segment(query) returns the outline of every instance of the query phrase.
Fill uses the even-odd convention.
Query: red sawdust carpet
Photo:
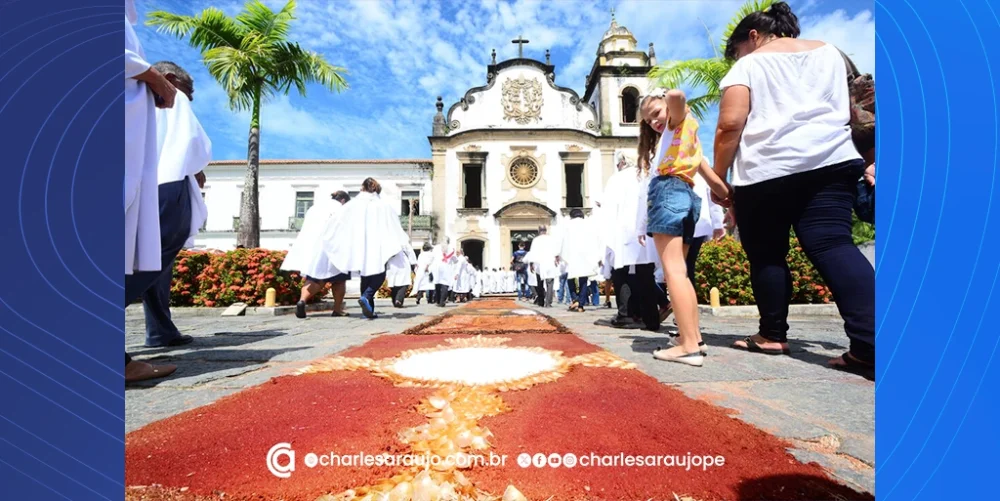
[[[636,370],[576,366],[563,378],[523,390],[499,393],[511,411],[478,422],[493,432],[491,453],[507,456],[505,467],[472,467],[465,475],[479,488],[499,496],[511,484],[532,500],[579,500],[674,499],[674,495],[702,500],[874,499],[833,482],[817,464],[801,464],[786,451],[787,443],[729,416],[725,410],[688,397]],[[396,387],[389,381],[360,370],[282,377],[208,405],[149,425],[126,436],[126,486],[161,485],[165,488],[128,489],[127,499],[215,499],[260,500],[314,501],[318,496],[363,486],[393,475],[394,468],[355,466],[305,468],[301,459],[308,452],[346,454],[406,453],[396,433],[427,421],[415,409],[420,399],[432,394],[433,389]],[[725,457],[725,466],[709,468],[614,466],[521,468],[516,457],[526,452],[606,456],[699,455]],[[377,359],[395,356],[404,350],[439,346],[448,338],[467,337],[451,333],[414,336],[380,336],[341,355]],[[511,334],[507,346],[538,347],[562,352],[567,358],[600,350],[571,334]],[[288,442],[296,452],[297,468],[288,480],[274,477],[265,465],[267,451],[279,442]]]

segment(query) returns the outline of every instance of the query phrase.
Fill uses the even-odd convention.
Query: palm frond
[[[692,113],[699,121],[705,121],[711,108],[719,101],[719,97],[714,95],[705,94],[686,101]]]
[[[289,0],[280,12],[276,13],[259,0],[252,0],[245,5],[245,10],[237,15],[236,20],[249,30],[258,33],[272,43],[279,43],[288,37],[290,30],[290,23],[294,18],[294,13],[296,6],[295,0]]]
[[[285,93],[294,85],[301,95],[305,95],[307,83],[317,82],[332,91],[339,92],[346,89],[348,85],[344,76],[346,72],[345,68],[332,65],[325,60],[320,54],[304,50],[295,43],[286,43],[278,46],[274,59],[275,63],[272,75],[275,80],[275,87],[285,88]]]
[[[155,11],[150,13],[147,25],[156,27],[158,32],[164,32],[180,38],[190,36],[189,41],[190,45],[203,52],[216,47],[238,47],[246,31],[220,10],[210,6],[196,16],[179,15],[164,11]]]

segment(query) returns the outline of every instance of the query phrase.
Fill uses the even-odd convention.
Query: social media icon
[[[547,457],[549,467],[554,468],[558,468],[562,463],[562,456],[556,453],[552,453]]]
[[[295,467],[295,454],[289,443],[278,443],[271,448],[268,453],[266,459],[267,463],[267,467],[272,474],[279,478],[289,478]],[[279,462],[280,456],[288,456],[288,463],[282,466]]]
[[[535,467],[540,468],[544,467],[547,463],[547,458],[545,454],[541,453],[538,453],[533,456],[533,463]]]
[[[562,465],[568,468],[572,468],[576,466],[578,461],[576,455],[572,453],[566,453],[562,459]]]
[[[314,453],[308,453],[304,458],[304,463],[308,468],[313,468],[317,465],[319,461],[318,456]]]
[[[527,453],[522,453],[517,457],[517,462],[520,467],[525,468],[531,466],[532,462],[531,455]]]

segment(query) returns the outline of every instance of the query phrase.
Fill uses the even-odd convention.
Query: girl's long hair
[[[639,174],[644,175],[649,172],[652,162],[654,158],[661,134],[656,132],[644,119],[640,119],[640,131],[637,150],[637,163]],[[640,103],[640,112],[650,99],[661,99],[664,97],[651,95],[643,98]]]

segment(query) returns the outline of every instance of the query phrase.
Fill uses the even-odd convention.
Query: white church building
[[[543,61],[522,57],[496,62],[495,50],[485,72],[485,84],[470,89],[447,109],[439,96],[431,129],[429,158],[393,160],[260,160],[259,179],[262,248],[289,249],[305,212],[315,200],[341,189],[355,194],[366,177],[375,177],[383,186],[382,197],[398,207],[404,230],[410,231],[414,249],[449,236],[479,266],[500,268],[509,266],[511,254],[519,241],[530,242],[540,226],[552,226],[576,207],[589,214],[620,159],[634,161],[638,136],[638,100],[647,91],[647,73],[657,63],[651,42],[647,53],[638,49],[633,34],[613,19],[598,46],[595,62],[584,84],[584,95],[556,84],[556,67],[550,64],[548,50]],[[210,215],[206,225],[195,241],[198,247],[225,250],[235,248],[246,161],[222,161],[209,164],[204,194]]]

